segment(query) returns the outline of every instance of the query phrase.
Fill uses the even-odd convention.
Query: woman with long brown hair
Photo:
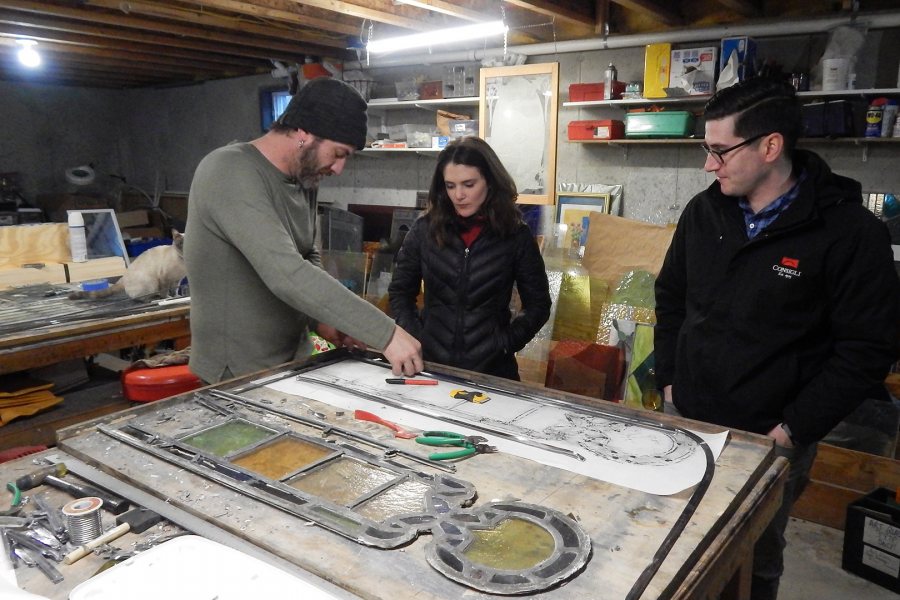
[[[408,233],[399,252],[389,292],[391,308],[398,324],[420,340],[426,360],[484,373],[519,380],[518,367],[514,356],[539,330],[549,317],[551,302],[546,271],[537,245],[516,204],[517,194],[515,183],[491,147],[479,137],[465,137],[450,143],[439,155],[429,192],[427,208]],[[509,310],[513,286],[518,290],[523,308],[514,317]],[[416,299],[424,281],[424,308],[417,310]]]

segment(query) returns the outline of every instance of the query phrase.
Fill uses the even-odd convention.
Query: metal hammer
[[[117,526],[96,538],[77,548],[65,556],[63,560],[64,564],[70,565],[91,553],[93,549],[110,542],[124,535],[130,531],[137,533],[142,533],[163,519],[160,515],[148,509],[139,507],[130,510],[116,517]]]
[[[15,483],[20,490],[29,490],[43,484],[50,485],[66,492],[76,498],[94,496],[102,499],[104,508],[117,515],[122,513],[129,508],[129,500],[113,495],[108,492],[87,485],[77,484],[61,479],[68,472],[64,462],[43,467],[32,473],[18,478]]]

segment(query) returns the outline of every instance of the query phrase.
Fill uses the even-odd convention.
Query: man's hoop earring
[[[300,140],[298,143],[298,148],[303,147],[304,143],[304,140]]]

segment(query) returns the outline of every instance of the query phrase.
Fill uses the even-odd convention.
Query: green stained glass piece
[[[321,506],[313,506],[310,510],[324,520],[338,526],[341,530],[353,533],[357,532],[362,528],[362,524],[349,517],[340,514]]]
[[[272,479],[279,479],[327,456],[334,451],[318,444],[291,437],[286,437],[265,445],[239,457],[234,458],[231,462],[244,468]]]
[[[346,457],[341,457],[287,482],[291,486],[308,494],[334,502],[341,505],[350,505],[356,498],[367,494],[397,477],[396,473]]]
[[[390,517],[402,514],[421,514],[425,512],[425,494],[429,491],[430,486],[414,481],[405,481],[382,492],[355,509],[357,513],[374,521],[381,522]]]
[[[472,530],[473,539],[463,552],[464,556],[473,563],[500,570],[519,571],[530,569],[552,556],[556,546],[553,535],[546,529],[532,522],[516,518],[509,518],[502,521],[493,529]]]
[[[224,456],[261,441],[276,434],[272,430],[241,420],[233,420],[184,438],[182,441],[196,448],[217,456]]]

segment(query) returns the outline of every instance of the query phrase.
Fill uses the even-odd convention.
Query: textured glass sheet
[[[302,440],[288,437],[274,441],[243,456],[233,459],[233,463],[244,468],[272,479],[280,479],[291,473],[332,453],[331,449],[323,446]]]
[[[308,473],[303,474],[287,483],[293,487],[306,493],[343,505],[349,505],[357,498],[370,492],[397,477],[395,473],[345,457],[341,457]]]
[[[273,431],[245,421],[230,421],[223,424],[184,438],[182,441],[196,448],[217,456],[223,456],[254,444],[274,435]]]
[[[555,542],[551,533],[542,527],[526,520],[514,518],[502,520],[494,529],[472,531],[473,539],[463,553],[471,562],[488,567],[501,570],[521,570],[530,569],[552,556],[555,548]]]
[[[406,481],[384,491],[355,509],[361,515],[379,523],[392,516],[403,514],[420,514],[425,512],[425,494],[431,487],[416,481]]]

